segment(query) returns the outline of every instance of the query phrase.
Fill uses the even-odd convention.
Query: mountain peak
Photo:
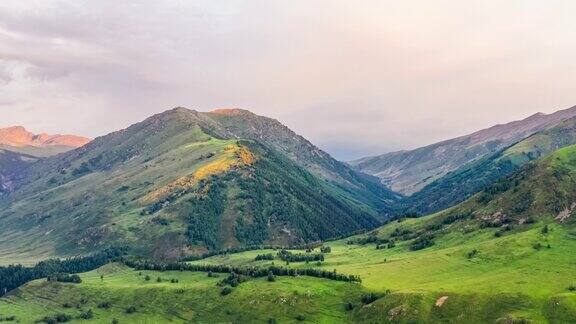
[[[209,112],[211,113],[221,115],[235,115],[250,114],[254,114],[248,110],[236,108],[219,108]]]
[[[0,128],[0,144],[17,147],[30,146],[36,147],[59,146],[79,147],[84,145],[91,141],[91,139],[84,137],[73,135],[50,135],[45,133],[37,134],[30,132],[23,126],[13,126],[5,128]]]

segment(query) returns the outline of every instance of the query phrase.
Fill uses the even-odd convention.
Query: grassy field
[[[0,317],[15,316],[21,323],[31,323],[44,317],[62,313],[77,317],[91,308],[95,316],[89,320],[74,319],[78,322],[112,323],[113,319],[117,319],[119,323],[161,323],[172,322],[176,323],[193,322],[210,323],[243,322],[267,322],[271,319],[281,322],[294,322],[298,316],[310,322],[324,323],[345,322],[352,320],[353,314],[344,311],[344,302],[350,300],[355,301],[360,299],[362,289],[359,285],[304,277],[295,278],[279,276],[275,282],[268,282],[264,279],[256,279],[243,283],[226,296],[220,294],[221,288],[216,285],[224,276],[209,278],[206,273],[194,272],[162,272],[144,271],[140,272],[117,264],[112,264],[81,275],[83,282],[79,284],[69,284],[49,282],[42,280],[32,282],[4,298],[0,299]],[[110,301],[110,308],[99,308],[98,304]],[[125,311],[131,306],[135,306],[136,312],[129,314]],[[179,283],[171,283],[170,279],[177,279]],[[157,283],[157,277],[161,277],[164,281]],[[151,277],[150,281],[145,280],[146,275]],[[64,307],[67,303],[72,307]]]
[[[272,319],[279,323],[293,322],[334,323],[482,323],[493,322],[512,323],[523,320],[539,323],[567,323],[576,321],[576,293],[569,291],[568,287],[576,283],[576,276],[573,271],[576,261],[571,256],[576,247],[576,231],[570,226],[543,221],[524,228],[515,229],[500,237],[494,237],[495,229],[482,229],[469,232],[466,224],[452,223],[431,247],[418,251],[408,251],[409,241],[399,241],[395,247],[388,249],[376,249],[374,244],[348,244],[349,240],[362,236],[326,243],[332,250],[321,264],[291,263],[289,267],[319,267],[344,273],[361,275],[362,285],[307,277],[276,277],[276,282],[268,282],[265,278],[249,280],[234,288],[231,294],[222,297],[217,283],[225,277],[212,278],[201,272],[171,272],[135,271],[117,263],[81,275],[83,282],[79,284],[50,283],[43,280],[34,281],[0,299],[0,317],[14,315],[21,323],[30,323],[45,317],[61,313],[70,314],[78,322],[112,323],[115,318],[120,323],[161,323],[172,322],[229,323],[244,322],[267,323]],[[267,261],[253,261],[258,254],[278,252],[271,250],[259,250],[213,257],[195,262],[249,266],[286,265],[281,260]],[[378,230],[378,237],[388,237],[396,228],[420,228],[435,220],[435,216],[392,223]],[[362,297],[374,292],[379,299],[371,303],[362,303]],[[95,316],[87,321],[76,318],[89,308]],[[108,301],[111,307],[106,309],[97,306]],[[130,314],[125,311],[132,305],[137,310]],[[345,310],[346,303],[354,305],[352,310]],[[541,231],[547,223],[548,233]],[[179,283],[171,283],[170,279],[177,279]],[[474,249],[479,252],[469,256]],[[148,274],[150,281],[144,279]]]
[[[376,249],[374,244],[359,245],[347,243],[348,239],[327,243],[333,250],[320,265],[313,263],[291,263],[291,267],[318,267],[361,276],[363,286],[372,291],[381,292],[388,291],[421,296],[433,304],[440,296],[448,296],[445,305],[455,304],[481,317],[483,311],[479,304],[502,298],[502,308],[509,307],[506,315],[538,321],[552,320],[555,313],[576,320],[576,294],[567,289],[576,283],[576,275],[573,270],[576,263],[572,253],[576,250],[576,232],[573,227],[548,222],[548,233],[542,234],[543,222],[526,228],[515,230],[501,237],[494,237],[495,229],[485,229],[468,232],[466,225],[454,224],[429,248],[418,251],[409,251],[407,242],[400,242],[392,249]],[[261,250],[214,257],[196,262],[201,263],[241,265],[246,266],[284,263],[277,259],[273,261],[253,261],[257,254],[277,252],[272,250]],[[410,219],[400,223],[396,222],[380,229],[378,236],[387,236],[397,228],[420,228],[431,222],[436,215],[417,219]],[[470,258],[469,252],[479,251]]]

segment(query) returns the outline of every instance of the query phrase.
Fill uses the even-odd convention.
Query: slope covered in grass
[[[570,294],[556,296],[549,304],[538,299],[513,293],[451,292],[405,291],[380,292],[356,284],[306,277],[276,277],[272,283],[265,278],[248,280],[231,289],[230,294],[222,295],[223,288],[217,284],[227,275],[209,276],[204,272],[156,271],[137,271],[115,263],[81,275],[82,283],[78,284],[50,282],[43,280],[34,281],[0,299],[0,316],[5,318],[14,316],[20,322],[27,323],[64,314],[79,323],[111,323],[115,319],[120,323],[155,323],[164,322],[185,323],[189,322],[212,323],[216,322],[287,323],[305,322],[310,323],[433,323],[456,322],[479,323],[503,321],[520,318],[561,323],[574,318],[573,298]],[[89,313],[92,317],[84,319],[80,317]],[[438,300],[443,300],[442,305],[437,307]]]
[[[15,180],[13,190],[0,200],[0,261],[25,262],[38,258],[87,254],[111,245],[128,245],[133,253],[172,259],[213,249],[265,243],[293,244],[330,238],[378,226],[377,216],[389,205],[386,196],[379,196],[384,189],[370,180],[358,175],[276,121],[241,110],[223,118],[220,113],[201,113],[182,108],[177,108],[155,116],[121,131],[99,138],[79,149],[40,161],[31,166]]]
[[[327,243],[331,248],[331,253],[326,254],[322,263],[289,263],[293,267],[318,267],[361,276],[365,287],[381,293],[389,289],[396,293],[417,294],[438,302],[441,297],[446,297],[441,307],[455,307],[462,312],[459,316],[483,316],[484,312],[500,312],[502,318],[528,319],[538,322],[566,323],[576,320],[576,279],[573,254],[576,249],[576,224],[574,216],[576,196],[576,146],[570,146],[525,167],[454,208],[426,217],[395,221],[367,234]],[[277,251],[265,250],[218,256],[194,262],[251,266],[264,266],[272,262],[282,262],[277,255],[273,260],[255,261],[257,255],[269,253],[276,255]],[[485,306],[482,301],[498,301],[498,305]],[[458,318],[449,318],[454,323]]]
[[[484,303],[508,303],[500,306],[491,305],[493,311],[500,311],[499,316],[540,320],[554,316],[571,316],[576,320],[576,308],[568,305],[576,301],[576,293],[569,291],[569,287],[575,284],[573,253],[576,249],[576,227],[557,224],[550,220],[507,231],[500,237],[494,236],[500,229],[490,228],[472,229],[472,224],[466,221],[459,221],[445,225],[443,229],[435,232],[432,246],[416,251],[412,251],[413,242],[418,238],[402,238],[393,233],[419,233],[444,222],[441,214],[428,217],[391,223],[372,233],[333,242],[326,243],[331,249],[331,253],[325,254],[325,261],[321,263],[289,263],[290,267],[317,267],[323,269],[335,269],[339,272],[358,275],[363,279],[362,285],[368,289],[382,293],[390,289],[393,293],[413,296],[417,295],[433,304],[442,296],[448,296],[445,307],[454,307],[455,315],[485,316]],[[271,253],[275,256],[278,251],[260,250],[214,257],[194,262],[198,263],[225,264],[244,266],[264,266],[274,263],[286,264],[277,257],[271,261],[254,261],[257,255]],[[551,306],[556,302],[569,308],[565,311]],[[395,246],[390,248],[386,242],[391,239],[395,239]],[[548,230],[546,234],[541,233],[546,224]],[[292,251],[296,253],[307,253],[304,251]]]
[[[399,213],[410,214],[419,214],[423,215],[438,211],[452,206],[463,201],[497,181],[502,179],[516,171],[526,164],[549,154],[556,150],[576,143],[576,118],[570,118],[553,127],[535,134],[507,148],[476,161],[470,163],[436,180],[402,202],[403,207],[399,209]]]

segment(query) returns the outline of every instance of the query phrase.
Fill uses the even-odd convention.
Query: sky
[[[402,149],[410,149],[475,131],[496,124],[523,118],[538,112],[548,113],[576,105],[576,1],[542,0],[365,0],[137,1],[67,1],[1,0],[0,5],[0,126],[22,125],[36,132],[70,133],[95,137],[126,127],[155,113],[178,106],[204,111],[220,108],[242,108],[277,119],[339,159],[346,160]]]

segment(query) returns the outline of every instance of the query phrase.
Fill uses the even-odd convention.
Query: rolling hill
[[[165,258],[176,258],[213,249],[266,243],[293,244],[325,239],[375,227],[379,224],[378,217],[386,213],[397,196],[383,188],[374,179],[357,173],[320,150],[276,121],[240,109],[202,113],[182,108],[177,108],[149,118],[126,129],[96,139],[81,148],[34,163],[15,179],[12,192],[0,200],[0,219],[3,225],[0,229],[0,259],[27,262],[45,257],[84,254],[111,245],[129,245],[134,253]]]
[[[472,134],[441,142],[413,150],[394,152],[374,157],[369,157],[350,162],[355,168],[365,173],[376,176],[386,185],[394,191],[407,195],[411,195],[421,190],[429,184],[451,172],[471,162],[496,153],[538,132],[554,126],[559,123],[576,115],[576,106],[568,109],[559,111],[552,114],[545,114],[539,113],[522,120],[496,126],[476,132]]]

